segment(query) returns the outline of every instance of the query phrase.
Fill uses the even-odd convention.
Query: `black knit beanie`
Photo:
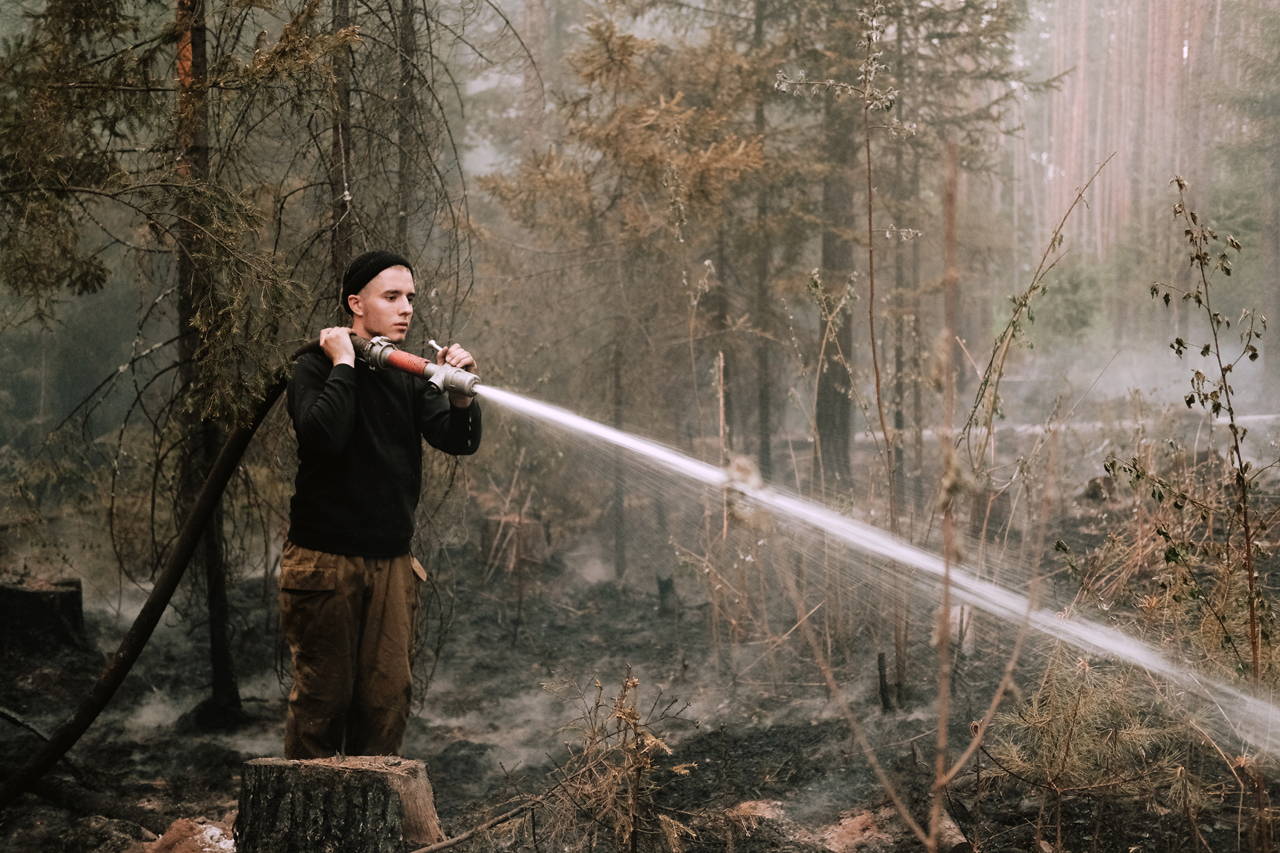
[[[406,259],[394,252],[383,250],[375,250],[363,254],[353,260],[348,267],[344,277],[341,301],[342,308],[349,314],[353,313],[348,300],[349,295],[357,294],[375,277],[385,269],[396,266],[406,267],[412,274],[412,267]]]

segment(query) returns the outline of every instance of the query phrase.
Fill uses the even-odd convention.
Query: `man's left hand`
[[[447,364],[474,374],[478,373],[475,361],[471,354],[458,344],[455,343],[437,352],[437,364]],[[451,405],[458,408],[465,408],[471,406],[472,398],[464,394],[450,392],[449,397]]]

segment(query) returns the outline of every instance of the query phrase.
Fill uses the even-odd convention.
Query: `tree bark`
[[[731,267],[726,244],[725,230],[722,223],[716,234],[715,264],[719,285],[711,290],[706,300],[712,316],[713,330],[718,342],[717,350],[721,365],[719,381],[720,412],[718,428],[722,453],[719,465],[727,465],[728,457],[724,454],[732,455],[736,439],[736,406],[734,388],[738,372],[733,335],[731,334],[733,309],[731,303],[734,291],[738,290],[736,273]]]
[[[333,64],[334,82],[334,106],[330,170],[332,230],[330,252],[334,281],[331,291],[334,299],[335,319],[345,320],[345,313],[339,302],[342,278],[351,259],[352,230],[351,223],[351,197],[349,180],[351,161],[350,82],[351,70],[350,49],[344,46],[334,56]],[[336,33],[351,25],[350,0],[333,0],[333,28]]]
[[[620,450],[615,450],[612,463],[612,525],[615,578],[621,581],[627,570],[627,539],[625,501],[626,493],[626,480],[623,457]],[[619,315],[617,332],[611,358],[611,371],[613,402],[613,427],[622,431],[625,398],[623,383],[624,342],[626,321],[624,315]]]
[[[822,184],[824,228],[821,249],[821,266],[825,279],[827,300],[834,303],[844,291],[853,271],[853,245],[850,234],[853,223],[854,193],[851,172],[854,148],[852,129],[847,110],[842,105],[828,104],[825,115],[829,170]],[[851,476],[849,455],[853,406],[851,396],[854,360],[851,316],[846,308],[835,322],[837,326],[833,339],[827,341],[823,363],[816,365],[820,372],[815,410],[822,478],[825,483],[849,484]]]
[[[762,340],[755,345],[757,384],[757,462],[762,479],[766,483],[771,481],[773,474],[772,448],[773,414],[771,347]],[[762,333],[768,332],[770,324],[770,273],[772,258],[772,247],[768,228],[769,198],[767,186],[761,186],[757,193],[756,204],[756,242],[754,312],[756,329]],[[753,50],[758,53],[765,48],[764,32],[765,0],[756,0],[754,7]],[[766,93],[760,92],[754,106],[754,122],[756,135],[763,140],[767,129],[765,110]]]
[[[402,853],[406,842],[430,845],[444,841],[434,806],[433,793],[423,762],[392,757],[350,757],[298,761],[270,758],[252,760],[244,764],[240,803],[235,828],[237,850],[241,853]]]
[[[194,559],[203,571],[209,620],[211,695],[200,707],[197,722],[218,728],[235,723],[243,714],[230,646],[229,611],[221,513],[215,509]],[[177,65],[179,96],[177,125],[181,158],[179,173],[196,185],[209,181],[210,163],[206,85],[208,66],[204,0],[179,0],[177,18],[181,32]],[[201,258],[204,224],[209,217],[199,205],[185,202],[179,212],[181,221],[178,252],[179,304],[179,374],[185,393],[190,393],[198,379],[201,336],[194,324],[201,296],[210,285]],[[180,460],[178,508],[182,516],[188,514],[222,444],[219,424],[201,417],[193,408],[184,418],[185,448]]]
[[[395,99],[397,114],[397,137],[399,160],[397,179],[396,248],[401,253],[409,254],[409,215],[419,183],[414,168],[418,154],[418,141],[415,123],[417,108],[414,82],[417,46],[415,19],[416,3],[412,0],[401,0],[398,21],[399,35],[400,86]]]

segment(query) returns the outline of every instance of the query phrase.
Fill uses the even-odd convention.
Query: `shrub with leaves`
[[[1227,248],[1240,252],[1241,244],[1229,235],[1224,242],[1186,204],[1187,183],[1179,176],[1173,179],[1179,195],[1172,214],[1184,227],[1192,280],[1185,289],[1156,282],[1150,293],[1169,307],[1175,298],[1203,313],[1206,338],[1198,344],[1177,336],[1169,346],[1180,357],[1197,352],[1207,365],[1192,370],[1191,389],[1183,399],[1188,408],[1201,407],[1214,419],[1225,419],[1227,432],[1225,480],[1231,485],[1215,496],[1155,473],[1137,457],[1124,461],[1113,457],[1105,464],[1110,475],[1126,477],[1134,488],[1147,490],[1158,505],[1168,500],[1177,513],[1195,512],[1201,524],[1192,526],[1190,535],[1175,540],[1164,527],[1159,532],[1167,542],[1165,565],[1189,570],[1195,599],[1200,597],[1201,585],[1209,583],[1206,657],[1217,658],[1219,648],[1236,652],[1237,672],[1258,685],[1264,678],[1264,663],[1270,658],[1271,608],[1257,584],[1256,559],[1260,550],[1258,510],[1250,504],[1260,473],[1245,456],[1244,443],[1248,430],[1239,423],[1233,379],[1237,368],[1259,356],[1255,342],[1265,328],[1265,319],[1246,309],[1239,318],[1239,345],[1230,344],[1231,321],[1219,311],[1220,294],[1215,275],[1231,276],[1232,265]],[[1238,650],[1249,648],[1247,657]]]

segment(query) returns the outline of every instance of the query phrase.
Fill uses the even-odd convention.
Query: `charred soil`
[[[936,739],[935,655],[923,639],[911,652],[917,683],[886,711],[876,684],[876,640],[864,638],[865,658],[835,661],[841,694],[830,696],[814,660],[801,652],[746,671],[727,640],[713,640],[708,606],[691,596],[679,607],[661,609],[657,590],[611,580],[585,582],[571,555],[559,555],[515,584],[483,576],[476,554],[454,554],[457,577],[448,596],[447,636],[439,643],[440,618],[424,626],[418,702],[402,752],[427,762],[443,827],[453,837],[529,798],[561,790],[581,751],[582,720],[606,712],[628,676],[636,679],[638,726],[662,742],[643,783],[644,808],[679,825],[685,851],[889,851],[921,849],[854,740],[842,708],[847,705],[866,730],[878,760],[917,820],[927,826]],[[0,848],[17,853],[150,851],[227,849],[244,760],[280,755],[288,673],[274,627],[274,599],[267,586],[245,582],[236,596],[237,647],[244,720],[232,730],[207,731],[190,714],[208,691],[203,628],[170,622],[157,634],[109,708],[39,788],[0,813]],[[1154,794],[1048,790],[1004,774],[981,751],[951,787],[944,806],[966,838],[982,851],[1248,849],[1254,814],[1244,803],[1201,802],[1193,813]],[[9,773],[72,711],[96,677],[124,621],[99,612],[87,615],[88,648],[60,647],[0,655],[0,770]],[[950,742],[956,754],[968,744],[970,722],[981,717],[1003,674],[1004,654],[956,656]],[[458,849],[551,848],[537,809],[517,827],[494,827]],[[588,846],[615,844],[614,836],[587,832]],[[1076,542],[1088,543],[1093,521],[1084,516]],[[655,836],[640,838],[636,849],[662,846]]]

